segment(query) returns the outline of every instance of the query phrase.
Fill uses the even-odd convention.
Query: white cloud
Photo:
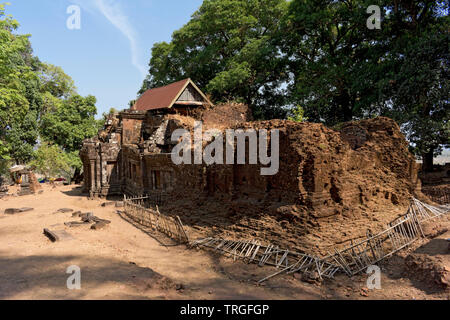
[[[93,3],[96,9],[116,28],[127,38],[130,44],[131,58],[131,62],[133,66],[137,68],[143,77],[145,77],[147,73],[147,67],[140,62],[140,56],[141,50],[139,46],[138,36],[135,30],[129,21],[128,17],[124,13],[120,5],[116,1],[112,0],[95,0]],[[83,6],[86,10],[91,12],[90,4],[92,4],[91,0],[87,3],[79,0],[75,0],[75,2]]]

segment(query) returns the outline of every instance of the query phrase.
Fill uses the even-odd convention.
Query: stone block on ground
[[[34,210],[34,208],[29,208],[25,207],[23,208],[9,208],[4,211],[5,214],[10,214],[10,215],[19,213],[28,212]]]
[[[88,214],[84,214],[79,217],[81,217],[81,221],[87,223],[96,222],[94,218],[95,218],[93,214],[94,213],[86,213]]]
[[[102,207],[106,207],[115,205],[115,202],[105,202],[101,204]]]
[[[97,230],[102,229],[108,226],[109,223],[108,223],[104,221],[99,221],[101,222],[98,222],[93,225],[92,225],[91,229],[93,230]]]
[[[78,217],[83,213],[80,211],[76,211],[78,212],[74,212],[72,215],[72,217]]]
[[[59,213],[67,213],[72,212],[75,210],[68,208],[62,208],[57,211]]]
[[[15,208],[7,208],[9,209],[5,209],[4,214],[15,214],[20,212],[19,209]]]
[[[60,240],[58,236],[52,231],[48,229],[45,228],[43,232],[52,242],[56,242]]]
[[[122,201],[117,201],[115,204],[115,205],[117,208],[121,208],[124,207],[124,202]]]
[[[90,223],[75,221],[71,221],[73,222],[65,222],[64,225],[66,225],[68,227],[77,227],[82,226]]]
[[[44,231],[44,235],[45,235],[53,242],[61,241],[66,240],[71,240],[73,239],[72,235],[67,232],[64,230],[52,230],[45,228]]]
[[[101,223],[111,224],[111,221],[99,218],[95,216],[91,218],[93,219],[92,220],[97,223],[103,222]]]

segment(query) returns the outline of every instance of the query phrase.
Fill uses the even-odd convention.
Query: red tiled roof
[[[143,111],[168,108],[172,107],[176,100],[189,83],[192,83],[197,90],[199,90],[192,82],[189,78],[161,87],[147,90],[136,102],[133,108],[134,110]],[[206,98],[205,96],[205,100],[209,102]],[[204,94],[200,92],[202,96]]]

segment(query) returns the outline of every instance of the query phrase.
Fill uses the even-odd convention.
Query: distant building
[[[167,110],[173,111],[171,113],[176,113],[184,115],[189,115],[193,110],[200,106],[212,106],[212,104],[209,100],[203,93],[194,83],[191,79],[185,79],[165,86],[148,90],[143,94],[139,98],[131,109],[131,110],[142,111],[154,111],[159,110],[167,113]]]

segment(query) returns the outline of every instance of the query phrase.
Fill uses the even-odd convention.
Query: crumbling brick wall
[[[208,235],[213,229],[225,237],[245,237],[252,236],[276,241],[286,246],[324,250],[328,247],[364,236],[368,228],[375,232],[404,212],[411,195],[415,193],[418,184],[416,159],[409,153],[407,143],[398,126],[392,119],[378,118],[344,124],[338,131],[319,124],[276,120],[268,121],[248,122],[248,108],[240,105],[223,106],[217,109],[204,108],[197,110],[195,117],[164,113],[127,111],[120,114],[117,128],[108,134],[108,140],[92,139],[85,142],[81,154],[85,169],[85,187],[92,195],[101,195],[125,193],[135,195],[159,193],[171,200],[161,209],[169,214],[180,215],[188,227],[195,227],[196,231]],[[177,142],[171,141],[172,132],[180,127],[193,133],[195,120],[204,121],[203,130],[214,128],[221,130],[232,129],[279,130],[280,167],[278,174],[271,176],[261,176],[261,165],[202,164],[192,165],[175,165],[171,159],[171,152]],[[107,181],[111,171],[108,167],[115,161],[118,167],[118,188],[114,189]]]

